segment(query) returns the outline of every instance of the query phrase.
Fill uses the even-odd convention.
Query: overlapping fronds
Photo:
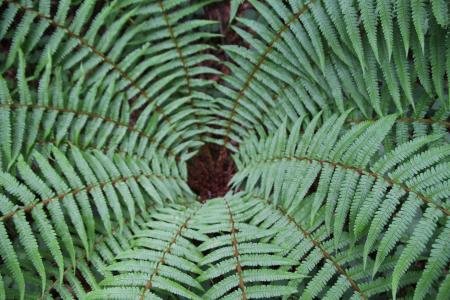
[[[90,299],[119,299],[128,298],[143,299],[161,297],[169,293],[190,299],[217,299],[223,297],[230,299],[272,297],[289,295],[296,292],[296,287],[287,285],[290,280],[302,278],[302,274],[289,272],[289,268],[297,264],[296,260],[286,257],[283,252],[284,248],[271,241],[276,234],[285,229],[282,224],[263,223],[260,227],[252,223],[261,218],[267,208],[257,201],[235,196],[228,196],[222,199],[210,201],[200,207],[189,209],[170,207],[154,212],[143,230],[135,235],[132,249],[123,252],[116,257],[118,261],[110,265],[109,270],[119,274],[107,278],[99,284],[103,287],[88,294]]]
[[[173,143],[175,138],[163,140],[169,129],[156,132],[156,124],[144,127],[140,121],[135,125],[130,125],[130,111],[128,103],[120,96],[114,96],[114,85],[110,85],[104,89],[96,84],[85,90],[86,82],[84,78],[79,79],[73,88],[68,89],[64,86],[61,70],[52,71],[50,62],[38,82],[38,89],[31,88],[26,76],[23,53],[19,52],[20,62],[17,72],[18,89],[9,89],[7,80],[0,76],[0,112],[2,119],[0,134],[2,141],[0,156],[2,157],[0,167],[5,170],[12,167],[20,155],[28,156],[31,150],[36,148],[44,150],[50,146],[55,145],[63,149],[72,144],[84,149],[97,149],[109,155],[116,153],[128,154],[138,159],[151,160],[159,160],[167,156],[170,165],[174,170],[179,169],[174,160],[180,159],[186,149],[179,147],[175,148]],[[185,97],[176,100],[170,105],[171,110],[188,101]],[[186,170],[180,169],[179,171],[186,175]],[[186,115],[186,111],[181,114]]]
[[[26,77],[26,70],[23,54],[19,51],[19,66],[17,72],[18,89],[9,89],[6,78],[0,77],[0,112],[2,116],[2,125],[0,129],[0,134],[2,138],[2,164],[5,169],[10,169],[20,154],[27,157],[35,146],[42,147],[49,145],[66,145],[70,143],[85,148],[107,149],[113,153],[128,133],[134,132],[126,125],[129,121],[129,112],[128,105],[121,97],[114,99],[112,85],[103,91],[95,84],[83,94],[84,80],[80,79],[71,90],[64,88],[61,70],[52,72],[51,63],[47,64],[45,71],[39,80],[37,89],[32,89]]]
[[[148,217],[148,212],[139,212],[132,224],[128,215],[123,228],[119,233],[119,228],[114,228],[111,235],[107,235],[103,233],[99,234],[94,243],[93,247],[93,251],[88,257],[82,249],[76,248],[76,265],[72,265],[70,261],[65,261],[65,268],[62,274],[50,263],[46,262],[45,267],[49,279],[47,282],[45,291],[41,298],[51,298],[57,296],[63,299],[76,297],[74,298],[84,299],[90,290],[98,288],[99,276],[104,277],[112,274],[107,269],[108,264],[111,263],[116,255],[125,250],[130,248],[130,242],[134,233],[139,229]],[[41,297],[40,283],[32,281],[33,277],[31,272],[27,282],[27,297],[36,299]],[[50,262],[50,258],[45,257]]]
[[[177,78],[181,78],[171,93],[181,90],[186,94],[195,93],[195,87],[206,83],[196,79],[195,75],[207,72],[217,72],[204,67],[199,67],[197,63],[214,58],[201,52],[211,46],[202,43],[202,39],[214,36],[214,34],[195,30],[210,25],[211,21],[188,18],[194,13],[212,1],[199,1],[194,5],[189,5],[188,1],[111,1],[99,9],[97,1],[83,1],[77,4],[70,1],[59,1],[55,7],[48,1],[27,1],[5,0],[3,4],[3,11],[0,32],[0,38],[11,42],[3,69],[11,68],[21,48],[30,57],[36,52],[36,61],[29,61],[37,64],[36,72],[42,71],[49,57],[66,72],[73,71],[72,82],[82,77],[84,73],[89,73],[88,83],[102,82],[106,84],[115,83],[117,93],[123,92],[128,101],[133,99],[133,109],[155,101],[159,106],[170,94],[161,93],[160,97],[154,97],[164,85]]]
[[[223,96],[217,99],[211,112],[216,118],[212,121],[214,133],[223,137],[217,141],[231,148],[230,141],[240,142],[252,132],[270,132],[279,127],[287,115],[291,125],[300,116],[309,121],[322,110],[326,118],[332,113],[353,108],[353,117],[358,119],[377,118],[396,111],[408,118],[407,111],[415,109],[425,97],[448,110],[450,106],[450,99],[448,94],[450,53],[448,27],[448,12],[449,4],[445,1],[394,1],[375,0],[299,1],[251,0],[250,2],[258,14],[258,18],[238,18],[238,22],[233,28],[249,46],[233,45],[222,46],[233,62],[226,62],[232,73],[223,77],[223,83],[217,86]],[[227,111],[225,118],[221,118],[223,110]]]
[[[327,0],[293,1],[265,0],[231,0],[229,24],[221,24],[220,29],[230,26],[242,44],[215,47],[217,22],[202,18],[202,11],[217,0],[124,0],[100,1],[0,0],[0,299],[220,299],[450,299],[450,200],[449,87],[450,62],[449,3],[443,0]],[[219,156],[231,149],[237,170],[224,197],[200,202],[187,186],[188,174],[197,173],[213,177],[206,169],[188,173],[187,168],[206,168],[189,160],[207,142],[225,146]],[[211,67],[223,62],[226,76]]]
[[[0,38],[2,49],[0,56],[0,127],[1,213],[2,239],[0,273],[0,298],[61,295],[64,299],[70,295],[83,299],[84,292],[97,286],[96,281],[107,275],[106,266],[121,249],[112,235],[120,235],[120,245],[125,246],[131,233],[127,227],[134,226],[136,219],[146,219],[149,208],[175,202],[189,202],[193,197],[185,182],[187,173],[185,162],[202,143],[193,138],[203,130],[200,110],[196,103],[209,97],[203,91],[210,83],[205,76],[218,72],[202,64],[216,58],[206,52],[212,47],[206,41],[216,36],[210,29],[213,22],[194,17],[196,13],[212,1],[200,1],[193,6],[187,1],[66,1],[8,1],[0,1]],[[76,262],[85,264],[81,268]]]
[[[259,214],[266,208],[262,205],[258,205],[255,201],[246,201],[240,194],[213,201],[209,201],[199,212],[196,216],[198,220],[193,226],[200,232],[207,235],[208,239],[202,242],[197,248],[206,254],[199,264],[203,267],[203,271],[197,279],[201,282],[208,284],[208,289],[202,297],[206,299],[217,299],[223,297],[227,299],[245,299],[277,297],[290,295],[294,293],[296,289],[286,285],[287,281],[303,277],[303,274],[295,274],[287,270],[297,262],[281,254],[282,248],[269,241],[282,229],[276,224],[260,227],[250,222],[255,215]]]
[[[75,268],[77,260],[76,247],[79,243],[88,258],[93,251],[96,238],[104,234],[111,236],[113,231],[122,232],[126,219],[133,225],[138,213],[145,213],[150,205],[161,206],[166,202],[185,202],[189,197],[190,190],[181,178],[160,170],[152,171],[144,161],[129,159],[116,155],[112,160],[99,151],[85,152],[73,147],[64,154],[54,146],[49,155],[52,160],[35,151],[28,162],[19,156],[15,178],[11,173],[0,172],[1,200],[1,223],[2,245],[0,254],[21,298],[24,294],[26,281],[22,270],[27,261],[32,263],[34,272],[42,279],[41,288],[45,290],[47,277],[42,256],[49,255],[59,272],[59,277],[61,282],[66,261],[62,257],[70,258],[70,265]],[[24,249],[26,256],[22,257],[18,249]],[[14,231],[8,230],[9,224],[14,224]]]
[[[154,211],[141,230],[134,235],[131,241],[132,248],[122,252],[115,258],[115,262],[108,266],[107,270],[115,275],[108,276],[100,283],[102,289],[95,290],[88,295],[88,299],[120,299],[124,298],[135,299],[163,299],[171,294],[190,299],[200,299],[194,291],[200,291],[204,289],[195,278],[195,274],[199,274],[200,270],[197,264],[203,256],[191,240],[206,240],[206,236],[196,232],[191,227],[193,217],[199,208],[195,206],[191,208],[176,206],[168,206]]]
[[[125,133],[129,133],[131,140],[121,147],[131,152],[136,143],[141,149],[137,151],[143,156],[146,149],[154,147],[165,152],[169,151],[174,156],[182,154],[173,152],[187,151],[191,145],[194,149],[199,145],[191,137],[202,131],[202,114],[195,109],[197,100],[209,98],[202,90],[210,82],[201,77],[216,71],[201,64],[216,57],[204,52],[212,47],[203,41],[216,35],[207,28],[215,22],[191,18],[193,14],[212,1],[199,1],[194,5],[189,5],[188,1],[113,1],[99,8],[95,1],[84,1],[79,4],[73,4],[69,1],[59,1],[57,7],[53,7],[49,1],[23,1],[7,0],[2,5],[2,20],[0,24],[0,39],[10,44],[2,69],[6,72],[20,62],[19,55],[23,52],[28,64],[33,64],[33,79],[39,76],[51,59],[53,68],[64,76],[62,94],[50,95],[53,100],[38,104],[56,113],[55,109],[67,109],[59,138],[63,135],[64,127],[70,127],[70,121],[78,117],[92,121],[93,126],[86,138],[95,133],[103,123],[107,134],[115,134],[112,145],[98,145],[116,147]],[[72,93],[66,90],[67,86],[74,88],[73,97],[90,98],[83,106],[74,99],[66,100]],[[144,110],[136,121],[130,124],[130,111]],[[26,104],[35,107],[38,102],[32,95]],[[184,141],[184,149],[171,149]],[[47,71],[44,79],[48,85],[49,75]],[[100,103],[101,95],[105,95],[106,100]],[[43,97],[48,95],[43,85]],[[10,102],[15,103],[14,97]]]
[[[324,287],[330,288],[330,295],[339,290],[342,296],[351,287],[361,294],[362,288],[356,288],[358,281],[369,291],[383,281],[384,290],[392,289],[392,297],[396,295],[404,280],[409,283],[418,283],[414,292],[415,299],[422,299],[431,291],[436,295],[440,289],[445,293],[447,283],[444,270],[450,261],[445,249],[449,234],[448,230],[450,189],[450,147],[442,133],[432,133],[397,139],[394,129],[395,116],[384,117],[377,121],[366,121],[344,130],[346,115],[329,117],[322,127],[317,128],[317,116],[303,129],[301,118],[288,134],[284,126],[274,134],[260,141],[251,140],[240,148],[236,160],[239,170],[233,179],[233,185],[268,200],[288,216],[295,218],[299,214],[300,227],[307,231],[312,228],[319,233],[317,238],[327,240],[330,248],[340,252],[355,251],[341,257],[352,260],[348,272],[356,272],[358,280],[347,282],[336,281],[333,285],[327,283],[338,270],[330,264],[305,283],[305,294],[315,291],[310,297],[325,295]],[[421,261],[426,265],[423,272],[417,266]],[[319,228],[316,222],[323,223]]]

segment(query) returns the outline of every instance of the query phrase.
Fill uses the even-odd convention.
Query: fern
[[[431,146],[443,137],[439,135],[429,135],[413,139],[376,158],[378,147],[388,135],[395,119],[389,116],[371,124],[362,124],[342,135],[341,139],[337,138],[343,121],[332,117],[306,141],[301,140],[298,144],[290,147],[285,146],[290,138],[283,127],[275,135],[256,143],[245,144],[238,153],[237,161],[242,161],[241,169],[234,178],[233,185],[238,186],[244,184],[245,190],[252,191],[259,189],[264,198],[271,197],[271,201],[289,214],[295,214],[309,197],[310,216],[304,216],[310,220],[309,227],[314,223],[323,209],[325,231],[333,236],[333,242],[336,250],[344,234],[348,233],[352,248],[361,246],[363,268],[366,269],[370,261],[369,254],[373,252],[376,257],[372,273],[373,280],[390,253],[394,254],[391,261],[396,261],[392,276],[392,287],[394,296],[403,275],[423,251],[435,232],[438,219],[445,224],[449,212],[447,206],[448,194],[440,180],[431,179],[439,174],[437,169],[448,169],[449,148],[447,144]],[[402,251],[395,251],[396,245],[409,226],[413,226],[414,230],[406,242],[406,248]],[[317,179],[317,191],[314,196],[305,196],[306,192]],[[278,189],[272,175],[283,177],[283,185]],[[303,140],[315,125],[312,121],[305,129]],[[423,186],[419,183],[426,175],[428,183]],[[314,147],[316,142],[321,141],[320,148]],[[260,187],[254,187],[257,181]],[[246,153],[253,153],[250,158]],[[417,294],[424,292],[418,289]]]
[[[449,257],[450,221],[449,71],[450,61],[449,5],[446,1],[330,0],[295,1],[247,0],[245,15],[237,12],[244,1],[230,1],[229,27],[243,40],[241,44],[217,45],[216,21],[202,19],[203,10],[216,0],[60,1],[0,0],[0,299],[360,299],[379,298],[446,299],[450,297]],[[226,195],[203,201],[190,190],[191,160],[209,142],[230,150],[236,167]],[[223,74],[211,66],[221,62],[230,72]],[[220,46],[226,59],[221,61],[215,54]]]

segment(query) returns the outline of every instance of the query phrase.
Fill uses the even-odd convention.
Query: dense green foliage
[[[237,299],[270,298],[297,299],[450,298],[450,149],[449,136],[450,92],[450,58],[449,3],[444,0],[309,0],[250,0],[252,12],[241,17],[237,13],[241,0],[231,0],[232,28],[242,39],[241,45],[221,45],[227,56],[228,76],[208,66],[218,59],[213,54],[218,35],[215,22],[202,19],[201,11],[216,0],[117,0],[113,1],[69,0],[0,0],[0,299]],[[226,196],[200,203],[187,184],[187,161],[206,143],[217,143],[232,151],[237,170]],[[222,75],[219,82],[208,79],[213,75]]]

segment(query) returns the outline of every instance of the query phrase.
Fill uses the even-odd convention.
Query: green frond
[[[329,0],[323,1],[235,0],[222,2],[215,0],[128,0],[100,1],[0,0],[0,299],[448,299],[450,295],[450,218],[450,148],[449,144],[450,90],[449,2],[441,0]]]
[[[249,192],[259,190],[272,199],[274,204],[283,208],[288,216],[294,216],[307,206],[313,213],[307,216],[308,226],[313,226],[321,215],[327,233],[333,235],[332,244],[337,250],[344,236],[351,236],[353,247],[360,244],[362,248],[361,263],[365,271],[375,277],[387,256],[399,259],[393,267],[392,292],[394,297],[402,276],[412,263],[418,260],[436,229],[436,221],[450,214],[440,195],[442,189],[440,180],[448,180],[448,172],[442,173],[438,180],[431,179],[439,174],[433,169],[448,160],[447,145],[441,146],[434,143],[443,137],[439,135],[425,135],[399,145],[385,154],[380,149],[392,130],[396,116],[388,116],[376,122],[358,125],[346,132],[342,129],[343,119],[336,123],[336,117],[330,119],[320,128],[316,128],[315,122],[310,122],[296,146],[286,141],[299,133],[295,132],[286,134],[286,129],[282,126],[278,132],[257,143],[244,144],[236,155],[242,163],[233,183],[236,189],[243,189]],[[389,255],[407,229],[417,222],[414,218],[420,206],[424,207],[424,216],[408,239],[408,246],[402,251]],[[317,181],[317,190],[307,197],[313,181]],[[274,182],[282,180],[281,193],[277,192]],[[324,152],[313,146],[317,141],[322,141],[321,149],[330,149]],[[322,290],[326,284],[320,281],[322,285],[314,286],[317,291]],[[373,253],[377,255],[374,263],[368,256]],[[284,174],[278,179],[274,179],[273,174]],[[313,292],[307,297],[313,297],[319,295]],[[368,265],[373,265],[373,272],[367,268]],[[423,182],[423,188],[418,186],[418,182]],[[426,216],[434,212],[433,218]],[[309,202],[304,198],[309,198],[314,201]],[[297,147],[296,151],[288,150]],[[399,212],[394,214],[399,207]]]
[[[413,23],[422,51],[423,52],[425,48],[424,35],[425,37],[425,24],[427,20],[427,13],[425,9],[425,3],[421,0],[411,0],[411,12]]]
[[[230,14],[229,18],[230,24],[233,21],[236,15],[240,5],[245,1],[243,0],[231,0],[230,5]]]
[[[154,178],[158,178],[158,188],[154,193],[161,193],[162,186],[167,191],[172,191],[177,179],[169,181],[169,176],[155,174],[147,167],[148,173],[141,173],[131,167],[130,176],[121,175],[115,178],[110,177],[105,171],[107,164],[112,165],[113,161],[104,156],[98,161],[92,153],[85,153],[74,147],[69,152],[72,157],[68,157],[54,146],[52,153],[57,168],[51,165],[48,159],[37,152],[33,153],[33,159],[39,167],[39,171],[31,169],[25,160],[20,157],[17,167],[24,184],[20,183],[11,175],[3,172],[0,177],[0,184],[6,192],[15,198],[24,206],[18,206],[2,195],[2,223],[12,219],[15,225],[18,237],[26,253],[42,280],[42,293],[45,288],[46,275],[41,255],[43,255],[35,239],[42,239],[57,265],[59,270],[57,277],[61,283],[65,264],[61,250],[63,245],[71,258],[69,265],[76,266],[76,257],[74,251],[73,235],[69,230],[69,218],[86,252],[86,257],[90,257],[95,247],[96,230],[106,230],[106,234],[112,235],[112,218],[119,227],[118,233],[122,231],[124,223],[124,216],[123,207],[126,203],[119,203],[119,195],[113,187],[118,184],[125,185],[120,189],[125,197],[121,199],[126,202],[132,202],[136,201],[130,196],[129,179],[147,178],[144,182],[140,181],[139,186],[146,190],[145,184],[151,185]],[[31,213],[38,231],[34,232],[25,217],[26,213]],[[182,197],[183,191],[179,188],[170,193]],[[149,201],[154,195],[140,195]],[[136,161],[123,162],[125,168]],[[99,213],[101,221],[93,217]],[[104,193],[108,198],[108,206],[104,197]],[[46,211],[51,215],[49,220]],[[91,168],[95,169],[94,173]]]
[[[155,211],[150,218],[144,229],[136,233],[133,243],[133,249],[121,253],[118,257],[116,262],[108,267],[108,271],[120,272],[120,274],[105,278],[100,285],[107,287],[139,287],[141,298],[148,293],[153,294],[152,288],[160,289],[174,294],[192,299],[198,298],[195,293],[189,291],[190,287],[199,290],[204,289],[192,276],[200,271],[195,266],[194,262],[198,262],[202,255],[191,258],[188,253],[197,248],[189,240],[189,235],[185,236],[192,218],[196,212],[192,210],[180,210],[180,207],[168,207]],[[172,232],[158,231],[160,226],[170,227],[164,229]],[[90,293],[95,297],[96,291]]]

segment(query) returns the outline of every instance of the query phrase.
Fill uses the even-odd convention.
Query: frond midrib
[[[155,145],[155,150],[165,150],[169,157],[173,158],[178,161],[180,157],[172,152],[172,150],[163,143],[157,143],[154,137],[148,134],[144,130],[138,129],[135,125],[130,125],[112,118],[101,115],[94,112],[89,112],[78,110],[66,108],[61,108],[49,105],[45,105],[33,103],[24,104],[15,102],[11,102],[7,104],[0,104],[0,108],[22,109],[22,108],[34,110],[39,110],[40,109],[48,111],[52,111],[60,113],[68,113],[73,114],[79,117],[83,116],[87,117],[92,120],[100,120],[106,123],[110,123],[117,127],[124,128],[131,133],[136,133],[140,137],[147,139],[149,143]]]
[[[244,167],[249,168],[254,168],[258,165],[262,165],[266,164],[275,163],[282,161],[300,161],[317,162],[322,165],[326,164],[331,166],[334,168],[338,167],[355,172],[361,175],[366,175],[372,177],[376,179],[381,179],[385,181],[388,185],[393,187],[397,186],[407,193],[412,193],[416,195],[422,202],[429,206],[433,206],[442,211],[445,215],[450,216],[450,211],[442,205],[434,202],[427,196],[415,190],[410,188],[404,184],[396,181],[384,175],[358,167],[344,164],[345,163],[330,161],[312,157],[302,156],[280,156],[267,159],[254,161],[250,164]]]
[[[141,96],[148,100],[148,104],[155,103],[155,99],[152,99],[144,89],[140,87],[136,81],[132,79],[130,75],[128,74],[103,53],[97,49],[94,45],[92,45],[83,39],[80,35],[75,33],[71,31],[64,25],[59,23],[52,18],[44,15],[35,9],[31,7],[27,7],[22,5],[15,0],[4,0],[8,3],[14,4],[21,9],[33,13],[41,19],[48,21],[51,25],[62,30],[70,37],[74,38],[78,40],[80,45],[87,48],[104,62],[111,66],[113,70],[117,72],[122,78],[129,82],[131,86],[137,90]],[[161,120],[169,125],[168,128],[173,134],[177,134],[175,130],[176,126],[170,126],[173,125],[170,119],[169,115],[166,114],[163,107],[157,104],[155,104],[154,110],[161,115]]]
[[[226,208],[229,215],[229,221],[231,228],[231,242],[233,249],[233,255],[236,261],[236,273],[239,279],[239,289],[241,290],[242,294],[242,299],[245,300],[247,299],[245,282],[244,281],[242,271],[242,267],[240,263],[240,254],[238,248],[238,243],[236,235],[236,229],[232,211],[230,206],[227,200],[224,198]]]
[[[157,263],[154,269],[149,278],[145,284],[142,290],[140,298],[141,300],[145,299],[145,295],[147,291],[151,290],[152,286],[152,281],[154,277],[154,276],[158,275],[159,267],[165,263],[165,256],[169,253],[170,253],[172,247],[177,241],[178,237],[180,237],[183,231],[184,230],[188,228],[188,224],[189,222],[201,208],[203,204],[199,206],[198,206],[196,210],[190,214],[188,216],[185,220],[179,227],[170,241],[167,246],[162,253],[160,260]]]
[[[318,249],[326,260],[330,261],[338,273],[345,277],[354,291],[358,293],[363,299],[367,299],[367,296],[363,293],[361,289],[354,279],[348,274],[344,267],[339,264],[333,257],[324,247],[319,241],[315,240],[313,235],[305,229],[284,209],[278,205],[274,205],[271,200],[262,197],[256,194],[251,194],[253,198],[257,199],[263,202],[269,206],[274,208],[283,216],[293,225],[295,226],[301,235],[311,241],[314,247]]]
[[[291,24],[298,20],[301,15],[309,10],[311,5],[316,1],[321,1],[319,0],[310,0],[306,3],[302,5],[304,6],[287,21],[283,26],[275,35],[271,42],[267,45],[265,51],[260,55],[256,64],[254,65],[252,70],[247,77],[237,96],[234,100],[234,103],[226,120],[227,124],[225,127],[225,133],[223,138],[225,147],[230,143],[230,137],[229,137],[234,116],[236,115],[238,107],[239,107],[241,98],[243,97],[245,92],[249,87],[256,74],[259,70],[267,58],[270,52],[273,50],[274,46],[279,39],[281,39],[283,33],[289,28]]]
[[[74,196],[79,193],[84,192],[88,192],[93,189],[99,187],[101,188],[107,185],[111,185],[115,186],[117,184],[126,182],[133,179],[137,180],[142,177],[149,178],[155,177],[161,179],[169,180],[171,179],[176,180],[180,180],[179,177],[163,175],[164,174],[149,173],[129,176],[120,176],[111,180],[99,182],[94,184],[90,184],[85,186],[81,188],[75,188],[63,193],[54,196],[49,198],[43,199],[40,201],[35,202],[26,206],[17,208],[13,211],[0,217],[0,222],[4,222],[14,217],[18,213],[22,212],[26,213],[30,212],[37,206],[41,204],[45,206],[54,201],[64,200],[67,196]]]

